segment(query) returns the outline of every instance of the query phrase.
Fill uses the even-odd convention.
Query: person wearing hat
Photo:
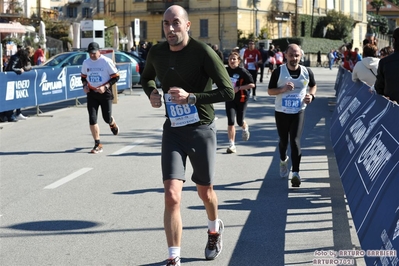
[[[89,115],[90,130],[92,134],[95,144],[91,152],[95,154],[99,153],[103,151],[103,147],[100,141],[100,130],[97,121],[98,110],[101,105],[102,116],[105,122],[109,125],[112,132],[115,136],[119,133],[119,129],[112,115],[112,101],[114,97],[112,90],[112,85],[116,83],[119,79],[119,73],[114,63],[110,58],[103,56],[100,52],[99,43],[93,42],[88,45],[89,57],[83,62],[82,67],[81,78],[83,85],[83,89],[87,96],[87,107]]]

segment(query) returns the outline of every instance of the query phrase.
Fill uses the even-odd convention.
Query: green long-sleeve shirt
[[[196,105],[198,112],[201,124],[207,124],[214,120],[214,112],[213,103],[229,101],[234,99],[234,91],[232,87],[232,83],[224,65],[216,53],[209,46],[202,42],[190,38],[188,45],[181,50],[176,52],[170,51],[168,42],[164,42],[154,45],[148,53],[145,67],[141,77],[141,82],[144,90],[148,97],[156,86],[155,81],[156,75],[161,82],[163,92],[167,93],[170,87],[174,86],[183,88],[186,91],[195,95],[197,99]],[[212,89],[212,83],[216,83],[216,89]]]

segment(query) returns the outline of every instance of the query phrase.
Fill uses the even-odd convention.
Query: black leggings
[[[239,100],[235,100],[231,101],[225,102],[225,108],[227,117],[228,125],[232,127],[235,123],[235,119],[236,117],[237,124],[242,127],[243,125],[247,105],[248,101],[242,102],[237,101]]]
[[[112,121],[112,99],[103,99],[99,97],[93,97],[92,95],[88,95],[87,100],[87,108],[89,115],[89,121],[90,125],[94,125],[97,124],[97,118],[99,106],[101,106],[102,117],[107,124],[110,124]],[[99,96],[101,95],[97,95],[95,96]]]
[[[257,76],[258,70],[248,70],[252,76],[253,77],[253,81],[255,85],[255,87],[252,88],[252,93],[253,91],[252,95],[255,96],[256,96],[256,87]]]
[[[279,146],[280,160],[283,161],[286,159],[286,154],[288,145],[288,141],[290,142],[291,152],[292,172],[299,172],[301,157],[301,147],[300,142],[303,130],[304,120],[304,110],[296,114],[287,114],[280,112],[275,111],[275,117],[277,129],[279,137]]]

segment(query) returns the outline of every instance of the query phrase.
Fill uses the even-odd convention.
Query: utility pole
[[[312,9],[311,24],[311,28],[310,37],[313,37],[313,26],[314,16],[315,0],[313,0]]]
[[[37,0],[37,15],[40,20],[42,20],[41,13],[41,0]]]
[[[296,0],[295,3],[295,20],[294,25],[295,29],[293,30],[295,30],[294,35],[295,33],[295,37],[298,37],[298,0]]]
[[[125,23],[126,11],[126,0],[124,0],[123,3],[123,31],[126,36],[125,26],[126,27]]]

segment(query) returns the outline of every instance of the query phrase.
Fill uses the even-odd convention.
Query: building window
[[[83,8],[82,9],[82,17],[85,18],[91,18],[92,16],[92,8],[85,7]]]
[[[115,1],[113,1],[111,2],[110,0],[109,5],[109,12],[115,12],[116,10],[116,6]]]
[[[147,39],[147,21],[141,21],[140,19],[140,34],[143,39]]]
[[[298,7],[302,7],[303,5],[303,0],[297,0],[298,2],[297,1]]]
[[[335,9],[335,1],[333,0],[327,0],[327,9],[332,10],[330,9]]]
[[[104,6],[104,2],[100,2],[98,5],[97,11],[96,9],[97,14],[101,14],[105,13]]]
[[[208,36],[208,20],[206,19],[201,19],[200,22],[200,37],[203,38],[207,38]]]
[[[306,33],[305,27],[306,25],[304,21],[302,21],[301,24],[301,31],[300,36],[303,37],[305,36],[305,31]]]
[[[140,34],[139,36],[141,40],[147,38],[147,21],[144,21],[140,20]],[[136,37],[135,28],[135,22],[133,21],[132,20],[131,24],[133,36],[134,38]]]
[[[74,18],[78,17],[77,16],[77,7],[67,7],[67,17]]]

